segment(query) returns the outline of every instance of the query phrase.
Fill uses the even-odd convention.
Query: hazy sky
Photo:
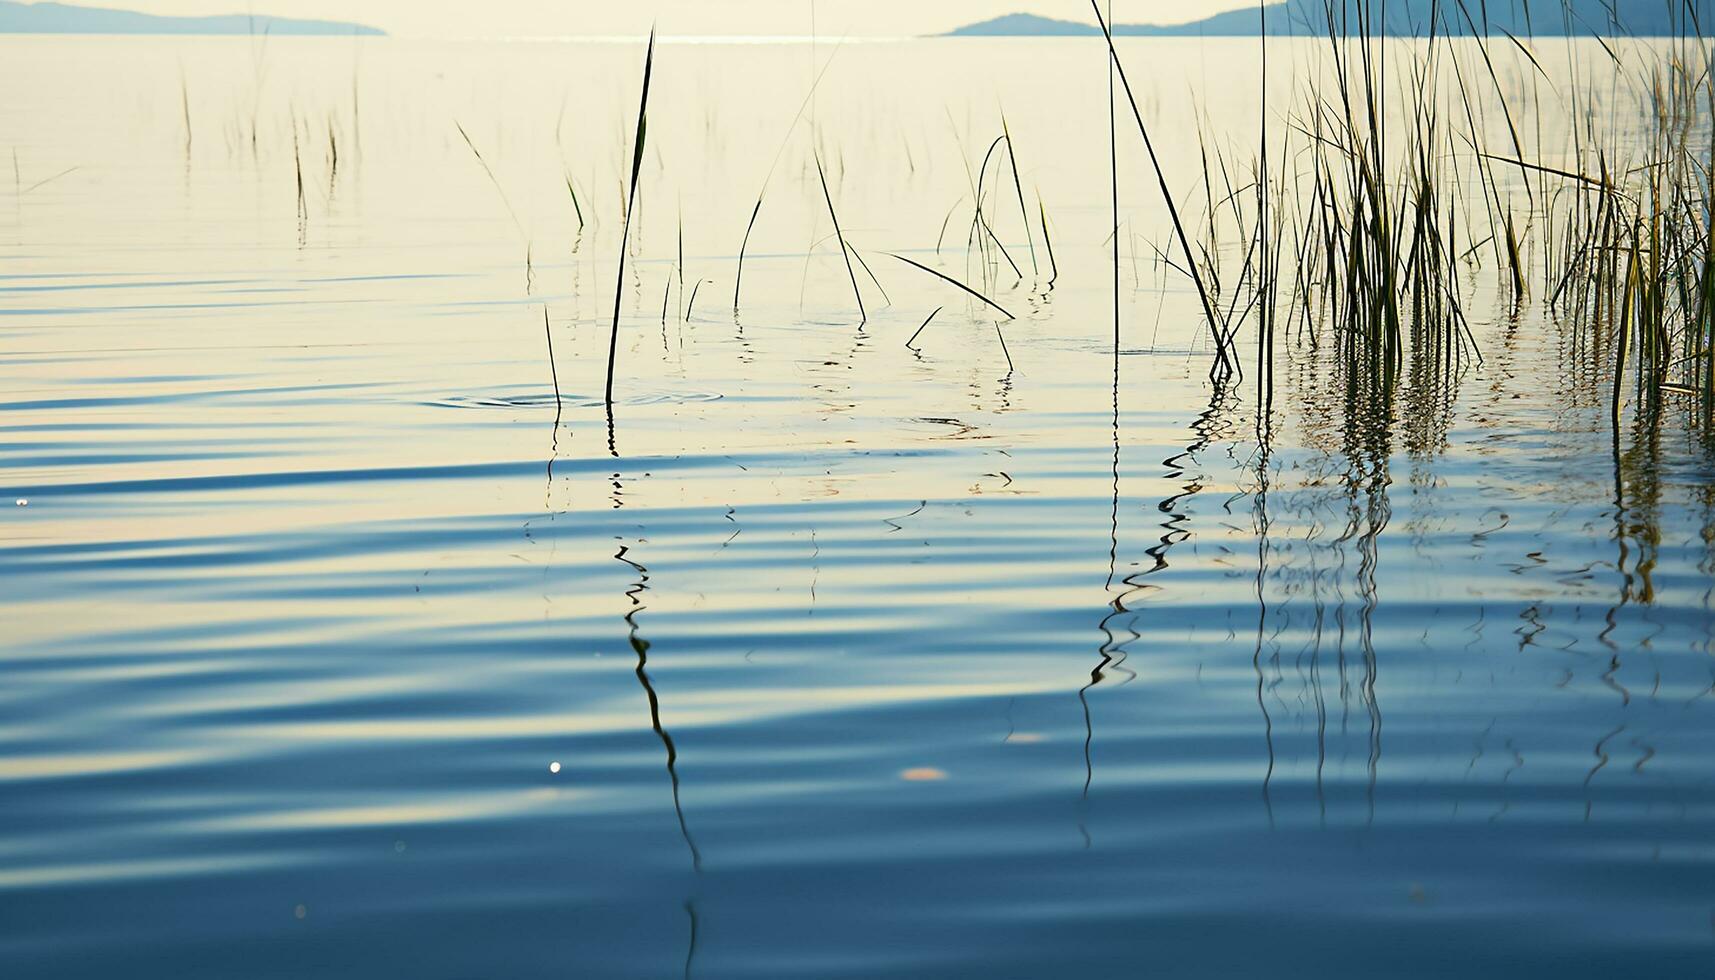
[[[1067,19],[1092,21],[1089,0],[607,0],[268,0],[66,0],[84,5],[118,7],[162,14],[258,13],[367,22],[396,34],[442,36],[614,35],[644,32],[654,20],[665,34],[808,35],[813,7],[817,35],[893,36],[935,33],[1004,13],[1027,12]],[[1121,22],[1179,23],[1247,4],[1247,0],[1114,0],[1114,18]]]

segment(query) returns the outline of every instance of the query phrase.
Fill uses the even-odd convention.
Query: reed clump
[[[1612,365],[1612,417],[1617,429],[1627,403],[1634,403],[1644,418],[1660,418],[1668,405],[1676,401],[1705,432],[1715,430],[1715,261],[1709,175],[1715,171],[1715,141],[1711,141],[1710,122],[1715,116],[1715,84],[1709,43],[1687,34],[1667,43],[1668,57],[1640,65],[1610,50],[1616,74],[1634,80],[1640,130],[1581,145],[1576,170],[1562,168],[1556,173],[1569,185],[1554,204],[1559,247],[1546,270],[1553,283],[1549,303],[1574,323],[1584,356]]]
[[[1481,286],[1474,273],[1492,266],[1492,291],[1512,320],[1530,302],[1573,324],[1579,350],[1611,383],[1615,428],[1629,402],[1654,419],[1665,400],[1677,399],[1693,422],[1715,432],[1715,262],[1710,174],[1715,173],[1715,61],[1695,4],[1684,4],[1673,37],[1567,44],[1567,83],[1555,84],[1525,40],[1490,24],[1482,5],[1435,2],[1420,35],[1402,42],[1398,25],[1383,25],[1381,0],[1323,0],[1319,12],[1321,61],[1297,75],[1274,139],[1269,136],[1265,37],[1264,124],[1249,167],[1234,166],[1225,147],[1203,145],[1202,211],[1186,218],[1169,211],[1180,249],[1161,257],[1196,283],[1214,342],[1213,374],[1224,376],[1239,365],[1231,355],[1248,323],[1257,343],[1259,414],[1268,401],[1278,337],[1309,350],[1331,347],[1348,387],[1390,407],[1403,371],[1409,385],[1445,384],[1482,358],[1466,312]],[[1567,141],[1563,147],[1544,142],[1545,131]]]

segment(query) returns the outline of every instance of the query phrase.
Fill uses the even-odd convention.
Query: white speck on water
[[[18,498],[16,501],[16,506],[21,507],[27,507],[29,503],[28,499],[24,498]]]
[[[553,774],[558,774],[561,769],[561,764],[557,761],[550,762],[549,771]]]

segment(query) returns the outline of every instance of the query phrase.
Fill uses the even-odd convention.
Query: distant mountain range
[[[1333,0],[1337,22],[1343,7],[1349,15],[1368,2],[1380,33],[1398,36],[1428,36],[1432,16],[1440,19],[1436,34],[1538,36],[1669,36],[1699,34],[1708,37],[1715,28],[1715,0],[1462,0]],[[167,16],[51,2],[28,3],[0,0],[0,33],[240,35],[383,35],[380,29],[357,23],[241,14],[189,17]],[[1265,28],[1270,36],[1326,36],[1328,15],[1323,0],[1280,0],[1263,6],[1234,10],[1184,24],[1114,24],[1115,36],[1256,36]],[[958,28],[945,36],[1070,37],[1100,35],[1096,24],[1014,13]],[[1695,11],[1698,29],[1689,28],[1688,7]]]
[[[383,30],[360,24],[240,14],[196,17],[159,16],[130,11],[78,6],[47,2],[29,4],[0,0],[0,33],[203,35],[382,35]]]
[[[1715,25],[1715,0],[1690,0],[1699,29],[1693,29],[1686,14],[1687,0],[1462,0],[1390,0],[1386,3],[1372,2],[1371,11],[1377,22],[1376,34],[1428,37],[1432,17],[1438,18],[1438,35],[1590,36],[1672,36],[1681,34],[1709,36]],[[1189,23],[1165,25],[1113,24],[1114,36],[1257,36],[1265,23],[1270,36],[1326,36],[1328,15],[1322,0],[1287,0],[1262,7],[1230,11]],[[945,36],[1100,36],[1097,25],[1024,14],[1010,14],[954,30]],[[1342,5],[1350,15],[1355,31],[1357,3],[1352,0],[1334,0],[1335,18],[1338,24]]]

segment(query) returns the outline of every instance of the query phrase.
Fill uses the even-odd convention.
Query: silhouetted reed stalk
[[[913,344],[930,323],[944,307],[938,307],[928,315],[922,323],[906,342],[904,346],[909,349],[916,350]]]
[[[760,193],[748,222],[741,242],[735,274],[734,309],[735,314],[739,307],[742,282],[743,263],[748,246],[748,242],[760,213],[764,197]],[[767,187],[765,181],[764,194]]]
[[[1112,341],[1111,348],[1113,367],[1117,386],[1121,338],[1121,295],[1119,241],[1118,236],[1120,224],[1119,205],[1116,69],[1117,53],[1110,44],[1108,49],[1107,66],[1108,111],[1110,160],[1111,219],[1110,236],[1113,244],[1112,267]],[[1111,15],[1111,0],[1109,10]]]
[[[956,287],[1006,316],[1009,319],[1017,319],[1011,313],[994,301],[966,284],[904,256],[888,251],[887,255],[914,267]]]
[[[995,267],[994,255],[1000,255],[1012,270],[1016,280],[1022,280],[1022,272],[994,231],[984,208],[987,198],[987,180],[988,168],[995,152],[1005,140],[1004,135],[995,137],[989,146],[975,175],[970,177],[972,196],[974,200],[972,223],[968,229],[967,248],[973,243],[977,244],[982,261],[985,285],[990,284]]]
[[[556,413],[555,422],[557,427],[560,420],[563,407],[563,399],[557,377],[557,368],[552,339],[551,324],[548,307],[544,304],[544,327],[551,377],[555,398]]]
[[[1058,277],[1058,267],[1053,248],[1046,210],[1038,193],[1039,214],[1044,240],[1046,253],[1050,262],[1051,272],[1047,285],[1052,288]]]
[[[494,187],[516,230],[526,245],[526,262],[527,276],[532,266],[533,245],[497,176],[460,122],[455,119],[455,127]]]
[[[184,149],[188,163],[191,155],[193,144],[193,132],[188,89],[188,81],[182,61],[180,68],[182,118],[185,132]]]
[[[939,232],[937,236],[935,250],[938,257],[941,252],[946,231],[950,223],[951,218],[958,208],[964,201],[964,197],[960,197],[948,210],[941,224]]]
[[[329,159],[329,176],[330,194],[338,173],[339,155],[336,127],[331,116],[328,123]]]
[[[1266,472],[1270,431],[1269,410],[1272,406],[1273,382],[1274,334],[1276,319],[1276,270],[1278,266],[1278,251],[1270,253],[1268,197],[1271,177],[1269,166],[1268,27],[1266,0],[1258,0],[1260,81],[1259,90],[1259,160],[1256,179],[1257,236],[1261,243],[1261,260],[1263,264],[1258,276],[1258,324],[1256,436],[1262,452],[1258,467],[1260,494],[1266,498]],[[1259,549],[1259,602],[1263,560]],[[1263,529],[1266,534],[1266,509],[1264,505]],[[1277,250],[1281,236],[1276,235],[1274,239]]]
[[[766,173],[742,239],[736,265],[733,307],[735,315],[739,309],[743,268],[749,241],[761,211],[768,186],[798,124],[803,118],[813,99],[821,80],[832,63],[834,55],[830,55],[813,80]],[[840,49],[836,46],[835,55]]]
[[[994,325],[999,342],[1008,366],[1008,374],[1014,372],[1014,365],[1010,356],[1010,352],[998,320]]]
[[[586,222],[573,179],[568,171],[564,176],[564,180],[577,220],[580,232],[585,226]]]
[[[299,243],[304,245],[307,223],[307,200],[298,133],[297,121],[295,115],[292,121],[293,139],[293,153],[296,189],[296,208],[299,230]]]
[[[694,313],[694,306],[698,291],[705,280],[699,278],[693,285],[683,318],[688,321]]]
[[[352,71],[351,102],[352,117],[351,138],[351,148],[353,159],[361,157],[361,109],[359,71],[358,49],[354,49],[354,57]]]
[[[852,263],[852,257],[840,228],[839,220],[829,190],[825,173],[819,153],[814,159],[829,215],[834,227],[835,236],[847,269],[854,295],[860,314],[860,327],[867,322],[867,315]]]
[[[1008,142],[1005,133],[992,141],[975,176],[972,185],[972,193],[975,200],[972,225],[969,237],[978,243],[981,251],[986,255],[988,247],[992,246],[1007,263],[1017,279],[1022,279],[1022,272],[994,231],[992,225],[988,220],[984,208],[986,197],[986,175],[995,151],[1004,142]],[[986,281],[989,262],[985,261],[984,265]]]
[[[1166,178],[1156,154],[1153,142],[1127,78],[1112,37],[1111,30],[1096,0],[1092,0],[1092,6],[1104,35],[1112,65],[1120,80],[1131,108],[1160,187],[1161,195],[1187,263],[1187,269],[1195,285],[1213,338],[1216,344],[1216,365],[1211,371],[1223,377],[1232,374],[1233,366],[1219,328],[1220,322],[1202,278],[1197,269],[1196,261]],[[1117,256],[1117,236],[1115,246]]]
[[[629,241],[629,231],[637,197],[637,189],[646,140],[648,98],[652,69],[655,34],[652,27],[647,46],[637,125],[635,133],[631,172],[621,239],[616,280],[614,310],[611,327],[604,394],[604,400],[611,424],[615,368],[624,286],[625,256]]]
[[[880,283],[879,279],[870,268],[860,252],[856,250],[851,250],[850,255],[865,271],[867,276],[883,298],[884,304],[891,305],[891,299],[884,286]]]
[[[1001,117],[1003,136],[1006,142],[1010,166],[1022,224],[1025,232],[1034,275],[1039,275],[1034,244],[1030,226],[1030,217],[1024,198],[1015,145],[1003,113]]]

